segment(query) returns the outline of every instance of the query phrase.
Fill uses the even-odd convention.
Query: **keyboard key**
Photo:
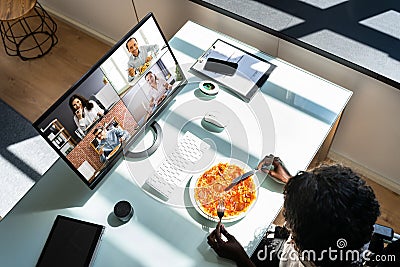
[[[187,182],[185,178],[189,178],[190,170],[198,160],[200,160],[204,151],[208,150],[211,146],[190,132],[188,130],[179,141],[177,146],[172,153],[166,156],[166,157],[152,174],[146,181],[147,184],[166,198],[168,199],[177,186],[181,186],[186,182]]]

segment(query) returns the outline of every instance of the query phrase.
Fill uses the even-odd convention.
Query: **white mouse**
[[[228,120],[226,120],[222,114],[216,111],[211,111],[206,113],[203,119],[207,122],[208,122],[220,128],[225,128],[228,124]]]

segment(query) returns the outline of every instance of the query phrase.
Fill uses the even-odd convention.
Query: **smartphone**
[[[234,75],[238,67],[238,63],[219,59],[210,57],[208,58],[207,59],[206,63],[204,66],[204,70],[205,70],[225,75],[232,76]]]
[[[374,235],[384,240],[392,241],[394,235],[394,231],[392,228],[378,224],[375,224],[374,226],[373,235]]]

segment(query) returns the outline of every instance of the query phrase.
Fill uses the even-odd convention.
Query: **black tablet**
[[[69,266],[79,267],[90,266],[94,258],[95,252],[98,246],[105,227],[104,226],[67,217],[58,215],[54,223],[43,249],[36,266],[40,267],[55,266]]]

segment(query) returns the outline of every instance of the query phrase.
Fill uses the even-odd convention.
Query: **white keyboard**
[[[191,133],[187,131],[181,139],[178,142],[177,146],[172,153],[168,154],[150,177],[146,181],[147,184],[158,192],[167,199],[170,197],[175,188],[182,186],[187,182],[187,178],[189,178],[190,171],[196,162],[201,159],[203,152],[210,148],[210,145]]]

